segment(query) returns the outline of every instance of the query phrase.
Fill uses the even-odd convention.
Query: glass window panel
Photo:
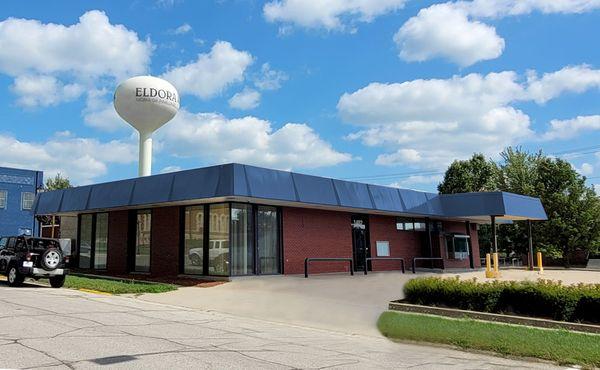
[[[80,224],[80,230],[79,253],[79,268],[90,268],[91,266],[92,235],[92,229],[93,215],[89,214],[81,215]]]
[[[138,211],[136,221],[137,221],[136,234],[135,257],[135,272],[150,272],[150,259],[151,237],[151,211]]]
[[[228,204],[216,204],[210,206],[209,225],[209,230],[208,273],[211,275],[229,275],[229,238],[230,212]]]
[[[204,274],[203,264],[204,256],[204,206],[185,207],[185,219],[184,242],[184,273],[189,274]]]
[[[108,224],[108,213],[100,213],[96,215],[96,229],[95,227],[96,236],[95,234],[94,267],[96,269],[106,269],[107,253]]]
[[[7,201],[7,191],[5,190],[0,190],[0,209],[6,209]]]
[[[277,209],[274,207],[262,207],[258,207],[257,218],[257,244],[259,265],[261,274],[275,274],[280,273],[280,260],[279,237],[279,229],[277,219]]]
[[[460,236],[449,235],[446,240],[446,245],[449,259],[457,259],[462,260],[468,258],[469,254],[468,245],[469,247],[469,238],[465,236]]]
[[[233,204],[231,212],[231,234],[232,264],[231,275],[248,275],[254,272],[253,242],[252,237],[252,206],[243,204]]]
[[[22,195],[22,210],[30,210],[32,209],[35,198],[35,194],[31,192],[23,192]]]

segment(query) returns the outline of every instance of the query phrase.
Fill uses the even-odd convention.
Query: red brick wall
[[[399,257],[404,258],[407,270],[411,268],[412,258],[422,255],[422,238],[426,236],[424,232],[406,231],[400,231],[396,229],[396,218],[389,216],[370,215],[369,220],[370,235],[371,257],[377,257],[376,241],[388,241],[390,248],[390,257]],[[372,261],[372,271],[396,270],[400,270],[400,261]]]
[[[446,243],[442,235],[439,242],[441,255],[444,257],[444,263],[446,268],[470,268],[470,259],[460,260],[447,259]],[[471,224],[471,241],[474,265],[476,268],[481,266],[477,231],[475,224]],[[443,227],[445,232],[448,232],[464,234],[466,233],[466,227],[465,222],[444,222]]]
[[[161,207],[152,209],[151,251],[151,256],[150,260],[151,266],[150,271],[153,276],[176,276],[179,272],[179,257],[180,235],[180,211],[179,207]]]
[[[351,213],[287,207],[282,209],[283,235],[283,250],[284,274],[304,274],[304,259],[308,257],[352,257],[352,242],[351,219]],[[310,273],[336,272],[349,271],[348,263],[336,262],[315,262],[310,264],[309,269]]]
[[[128,272],[127,263],[127,251],[128,245],[127,241],[128,233],[128,211],[111,211],[108,216],[108,233],[107,256],[107,272],[114,274],[124,274]]]

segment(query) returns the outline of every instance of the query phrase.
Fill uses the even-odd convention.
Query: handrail
[[[365,259],[365,261],[364,274],[367,275],[368,266],[368,262],[370,261],[377,260],[400,260],[401,262],[401,269],[402,273],[405,273],[405,263],[404,258],[396,257],[369,257]]]
[[[316,257],[314,258],[305,258],[304,265],[304,270],[305,278],[308,278],[308,263],[314,261],[324,262],[327,261],[348,261],[350,264],[350,271],[351,275],[354,275],[354,262],[352,258],[332,258],[320,257]]]
[[[444,261],[442,257],[414,257],[412,263],[412,272],[415,273],[416,273],[416,261],[419,260],[441,260],[442,262],[442,270],[444,270]]]

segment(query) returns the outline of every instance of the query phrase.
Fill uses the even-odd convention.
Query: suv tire
[[[8,285],[12,287],[16,287],[21,285],[22,284],[24,280],[24,276],[19,272],[17,266],[13,265],[9,267],[7,277]]]
[[[62,255],[61,251],[55,248],[49,248],[42,254],[41,259],[41,265],[43,269],[50,271],[55,270],[59,266],[62,259]]]
[[[60,275],[58,276],[53,276],[49,278],[49,281],[52,288],[60,288],[64,285],[65,279],[65,275]]]

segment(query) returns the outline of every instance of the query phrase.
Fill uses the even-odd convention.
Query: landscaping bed
[[[134,280],[128,280],[108,279],[97,277],[87,277],[68,275],[65,281],[64,288],[75,289],[89,291],[94,291],[113,294],[131,294],[154,293],[161,293],[178,289],[177,285],[161,283],[153,283]]]
[[[557,362],[561,364],[576,364],[588,367],[600,367],[600,335],[581,333],[562,330],[533,328],[528,326],[512,325],[478,321],[469,319],[457,319],[410,313],[389,311],[383,313],[378,320],[377,326],[383,335],[392,339],[434,343],[451,345],[466,349],[492,351],[500,354],[512,356],[532,357]]]
[[[461,280],[457,277],[453,278],[425,277],[410,280],[404,287],[405,300],[401,302],[425,306],[443,307],[474,311],[525,316],[562,321],[581,322],[592,324],[600,324],[600,284],[593,284],[563,285],[559,282],[540,280],[536,282],[520,281],[503,281],[479,282],[475,279],[471,280]]]

